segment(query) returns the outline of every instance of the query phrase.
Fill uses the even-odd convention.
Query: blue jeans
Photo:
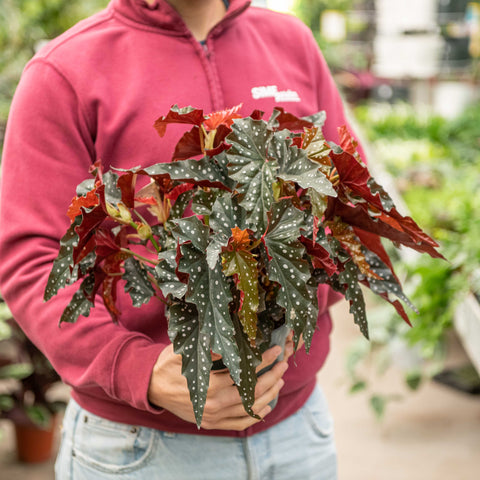
[[[137,480],[277,480],[336,480],[336,452],[333,437],[333,423],[322,391],[318,386],[304,406],[289,418],[265,431],[246,438],[219,437],[196,435],[177,434],[113,422],[94,415],[80,407],[75,401],[70,401],[65,414],[61,445],[55,467],[56,480],[105,480],[110,479]]]

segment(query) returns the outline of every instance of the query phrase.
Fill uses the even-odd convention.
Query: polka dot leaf
[[[209,221],[210,225],[214,232],[222,233],[228,237],[230,237],[232,228],[237,227],[243,230],[247,227],[246,217],[247,219],[247,214],[243,207],[237,203],[237,197],[226,196],[228,197],[221,197],[217,198],[213,206]]]
[[[165,297],[171,295],[180,299],[184,296],[187,290],[187,285],[179,280],[176,271],[177,264],[176,263],[176,250],[167,250],[159,253],[158,258],[160,262],[155,268],[155,276],[158,286]]]
[[[272,186],[278,166],[277,161],[267,161],[267,144],[273,133],[268,129],[265,121],[247,118],[234,121],[231,134],[227,136],[227,142],[232,145],[227,154],[229,176],[237,182],[236,188],[242,199],[240,203],[247,212],[248,216],[248,222],[251,228],[263,232],[267,223],[267,214],[274,200]]]
[[[54,262],[48,278],[47,285],[44,294],[44,301],[47,301],[56,295],[60,289],[65,287],[72,279],[71,272],[74,264],[73,257],[74,247],[78,244],[79,238],[75,230],[82,220],[82,216],[77,216],[74,221],[70,226],[60,242],[60,250]]]
[[[286,323],[293,329],[297,341],[308,323],[317,320],[317,302],[308,289],[307,284],[311,276],[308,263],[304,260],[305,248],[297,239],[300,235],[300,229],[303,225],[304,217],[301,211],[295,208],[289,199],[283,199],[273,205],[269,218],[269,225],[264,241],[270,260],[267,266],[269,279],[279,283],[281,287],[278,293],[277,301],[285,310]]]
[[[208,228],[198,230],[194,240],[188,240],[180,245],[181,256],[178,260],[178,271],[188,275],[188,286],[184,300],[194,305],[198,313],[199,330],[208,338],[213,351],[222,355],[223,360],[235,382],[239,381],[239,368],[238,348],[234,341],[234,330],[230,314],[229,305],[233,300],[229,281],[222,271],[221,263],[217,262],[213,269],[208,267],[206,247],[209,237]],[[186,219],[178,223],[185,226],[185,230],[192,238],[192,230],[187,230],[186,226],[199,225],[193,219],[190,225]]]
[[[200,427],[203,415],[209,383],[212,364],[210,339],[208,335],[201,331],[197,311],[194,305],[182,302],[173,304],[168,311],[168,333],[174,347],[174,351],[182,356],[182,373],[187,381],[196,422],[198,427]]]
[[[344,271],[339,274],[338,279],[345,289],[345,298],[350,302],[350,311],[354,318],[354,322],[359,326],[360,330],[365,337],[369,340],[368,322],[367,322],[365,302],[361,288],[358,282],[358,277],[360,273],[358,268],[353,261],[347,261],[344,266]]]
[[[199,160],[190,159],[169,163],[159,163],[139,171],[138,173],[145,174],[153,177],[167,175],[173,180],[182,181],[188,183],[192,183],[204,187],[210,187],[228,190],[232,182],[227,178],[222,170],[212,158],[208,157],[204,157]]]
[[[59,322],[60,324],[64,322],[71,323],[76,322],[80,315],[88,317],[91,309],[94,305],[91,298],[95,287],[95,275],[88,275],[82,282],[80,288],[76,291],[71,300],[63,312]]]
[[[303,188],[311,188],[321,195],[335,196],[337,195],[331,183],[323,173],[319,169],[320,165],[309,159],[305,151],[292,144],[291,140],[287,135],[288,131],[282,131],[276,133],[272,140],[268,150],[269,154],[277,160],[280,167],[277,176],[285,181],[295,182]]]
[[[155,293],[148,275],[147,267],[149,270],[150,268],[143,265],[133,257],[130,257],[125,260],[124,267],[124,273],[123,278],[126,282],[125,287],[125,292],[129,293],[134,307],[139,307],[147,303]]]

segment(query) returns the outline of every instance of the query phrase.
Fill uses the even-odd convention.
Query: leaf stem
[[[121,251],[130,255],[145,263],[149,263],[156,266],[159,262],[156,260],[150,259],[139,254],[134,252],[131,250],[127,248],[120,248]]]

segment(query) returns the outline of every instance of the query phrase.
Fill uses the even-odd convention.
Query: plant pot
[[[55,414],[51,419],[49,425],[45,428],[31,424],[15,424],[15,431],[18,459],[23,462],[30,463],[37,463],[47,461],[52,457],[53,451],[54,439],[57,422]]]

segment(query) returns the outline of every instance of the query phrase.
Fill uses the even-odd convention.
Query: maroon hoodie
[[[325,109],[328,117],[325,132],[328,139],[337,140],[336,127],[346,123],[340,98],[326,65],[309,30],[295,17],[249,6],[248,0],[232,0],[225,18],[212,29],[203,46],[194,39],[174,9],[163,0],[150,7],[143,0],[112,0],[107,9],[77,25],[43,48],[26,67],[13,102],[6,134],[2,167],[0,210],[0,289],[20,326],[47,356],[66,383],[72,386],[72,396],[87,410],[111,420],[175,432],[198,433],[196,426],[148,405],[147,392],[152,368],[160,352],[169,342],[162,303],[153,301],[140,309],[132,307],[129,297],[119,292],[122,314],[119,325],[114,324],[100,301],[87,318],[81,317],[77,323],[58,326],[58,320],[73,291],[69,287],[47,303],[42,300],[47,278],[58,249],[59,241],[69,224],[66,212],[77,184],[88,177],[88,168],[97,159],[102,159],[105,171],[111,166],[123,168],[169,161],[182,129],[173,126],[161,140],[153,127],[154,120],[167,112],[173,104],[202,108],[206,113],[243,103],[242,114],[248,115],[255,109],[264,110],[268,117],[275,105],[301,117]],[[204,434],[242,436],[263,430],[287,417],[302,405],[314,387],[316,374],[328,354],[331,323],[327,308],[334,298],[325,287],[319,289],[320,316],[310,355],[301,350],[287,371],[277,407],[261,422],[244,432],[199,431]]]

